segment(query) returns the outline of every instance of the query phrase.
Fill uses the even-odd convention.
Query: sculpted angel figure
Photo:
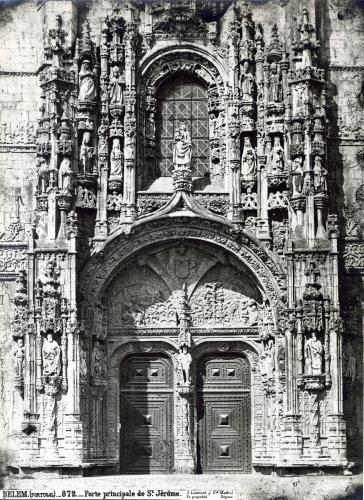
[[[91,68],[91,61],[84,59],[81,64],[81,68],[79,74],[79,94],[78,99],[81,101],[86,101],[91,102],[95,101],[96,97],[96,89],[94,77],[94,74]]]
[[[176,131],[174,139],[173,158],[173,163],[175,166],[186,165],[190,164],[191,160],[191,152],[192,146],[190,133],[188,131],[185,124],[183,122]]]

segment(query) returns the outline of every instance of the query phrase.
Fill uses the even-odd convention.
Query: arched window
[[[177,75],[164,83],[157,93],[156,98],[156,145],[155,168],[155,177],[171,176],[173,169],[173,147],[175,131],[181,123],[185,123],[191,135],[192,143],[192,177],[204,177],[209,171],[209,140],[208,117],[208,102],[207,89],[196,79],[183,75]]]

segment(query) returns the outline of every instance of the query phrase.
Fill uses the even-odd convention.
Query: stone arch
[[[117,230],[93,255],[84,269],[80,282],[80,291],[83,297],[83,308],[88,310],[80,314],[90,321],[89,326],[91,332],[93,329],[95,304],[99,304],[107,287],[113,278],[120,270],[126,260],[149,246],[171,240],[192,240],[201,241],[218,247],[234,255],[251,271],[256,280],[260,285],[273,310],[284,298],[285,283],[281,267],[257,241],[245,233],[238,238],[232,236],[230,226],[219,223],[195,218],[192,225],[190,217],[173,217],[147,222],[135,226],[129,235]]]
[[[137,80],[139,82],[138,93],[141,95],[145,94],[150,90],[154,92],[161,83],[172,75],[179,72],[184,72],[192,75],[197,74],[200,78],[204,79],[207,85],[215,85],[221,97],[224,92],[225,88],[224,82],[228,81],[227,75],[225,70],[218,59],[208,50],[194,44],[184,44],[161,49],[153,53],[141,63]],[[205,72],[200,71],[201,67]]]

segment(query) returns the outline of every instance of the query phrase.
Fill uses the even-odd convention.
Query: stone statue
[[[303,172],[302,165],[303,159],[301,155],[293,160],[292,161],[292,168],[291,172],[292,184],[292,192],[293,196],[298,195],[302,193],[303,185]]]
[[[87,377],[87,355],[86,351],[82,348],[80,348],[80,378],[82,379],[86,379]]]
[[[265,347],[260,359],[261,375],[266,377],[267,378],[272,378],[274,373],[274,344],[273,340],[269,340]]]
[[[49,181],[49,170],[46,162],[42,159],[40,161],[39,159],[38,170],[38,189],[40,194],[42,194],[46,193],[48,187]]]
[[[149,112],[147,117],[146,124],[146,137],[150,139],[154,139],[155,137],[155,121],[154,114],[153,112]]]
[[[22,338],[18,338],[16,342],[16,345],[13,353],[14,357],[14,362],[15,376],[22,379],[24,376],[24,367],[25,351],[24,342]]]
[[[113,144],[111,153],[110,158],[110,176],[114,176],[121,177],[123,176],[123,155],[120,146],[120,139],[118,138],[114,138],[113,140]]]
[[[255,151],[252,147],[251,143],[251,139],[248,137],[244,137],[244,141],[242,159],[241,170],[241,174],[243,179],[250,179],[255,178],[256,173],[257,169],[257,156]]]
[[[79,101],[94,102],[96,98],[96,88],[94,78],[94,74],[91,69],[91,65],[90,61],[85,59],[81,64],[81,68],[79,74],[79,95],[78,97]]]
[[[106,374],[105,357],[104,350],[102,346],[99,341],[96,341],[93,349],[92,358],[93,372],[94,376],[98,376],[102,377]]]
[[[191,150],[192,146],[190,133],[187,130],[186,126],[183,122],[176,131],[174,139],[173,158],[173,162],[174,166],[189,165],[191,161]]]
[[[92,161],[93,153],[93,148],[91,145],[91,132],[85,131],[83,135],[82,142],[80,150],[80,164],[82,165],[83,171],[84,173],[88,173],[92,172],[91,161]]]
[[[270,157],[270,165],[272,173],[274,174],[283,172],[284,168],[284,151],[282,146],[280,140],[279,136],[275,136],[274,139],[273,145]]]
[[[60,347],[57,342],[53,338],[53,333],[48,333],[46,338],[43,343],[43,347],[42,351],[43,357],[43,376],[59,376],[61,372],[61,351]]]
[[[61,163],[58,173],[58,186],[61,191],[67,191],[67,192],[71,190],[72,182],[72,174],[73,174],[71,166],[71,162],[70,158],[64,157]]]
[[[306,373],[310,375],[317,375],[322,373],[323,347],[321,341],[317,339],[315,332],[312,332],[312,337],[306,342],[305,349],[305,357]]]
[[[269,102],[281,102],[283,97],[282,94],[282,87],[280,79],[280,76],[276,62],[272,62],[270,68],[269,84],[268,97]]]
[[[322,162],[322,158],[319,156],[315,156],[314,163],[313,174],[314,172],[314,187],[316,192],[321,192],[325,193],[327,190],[327,179],[326,181],[327,174],[327,170],[323,167]]]
[[[183,381],[184,385],[191,385],[190,366],[192,362],[192,357],[190,353],[188,352],[188,348],[186,345],[182,345],[180,349],[180,351],[178,355],[178,366],[182,374]]]
[[[110,86],[110,104],[113,105],[119,105],[119,106],[123,104],[123,98],[124,80],[123,76],[120,72],[120,69],[116,66],[111,69]]]
[[[241,78],[241,85],[242,99],[245,100],[252,101],[253,99],[254,82],[254,78],[252,74],[251,74],[249,62],[245,61],[243,67],[243,72]]]
[[[343,352],[343,377],[349,379],[352,386],[354,382],[356,377],[356,361],[354,349],[350,343],[345,345]]]

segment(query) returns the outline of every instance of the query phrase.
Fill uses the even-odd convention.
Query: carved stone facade
[[[38,46],[23,70],[4,66],[0,79],[18,82],[25,108],[11,114],[12,86],[4,85],[5,104],[0,131],[1,174],[10,191],[2,193],[4,211],[0,239],[0,296],[5,312],[0,317],[3,334],[0,343],[4,384],[15,393],[3,392],[3,442],[9,443],[9,464],[22,470],[102,468],[121,473],[160,473],[235,472],[294,467],[348,469],[349,462],[360,456],[362,376],[360,372],[364,257],[363,228],[364,197],[362,120],[364,63],[360,46],[352,45],[349,58],[338,49],[344,34],[360,39],[364,16],[353,3],[354,16],[343,16],[343,2],[288,1],[271,3],[189,1],[169,2],[82,2],[44,0],[32,9],[27,3],[3,9],[4,37],[15,29],[16,18],[34,26],[23,36]]]

